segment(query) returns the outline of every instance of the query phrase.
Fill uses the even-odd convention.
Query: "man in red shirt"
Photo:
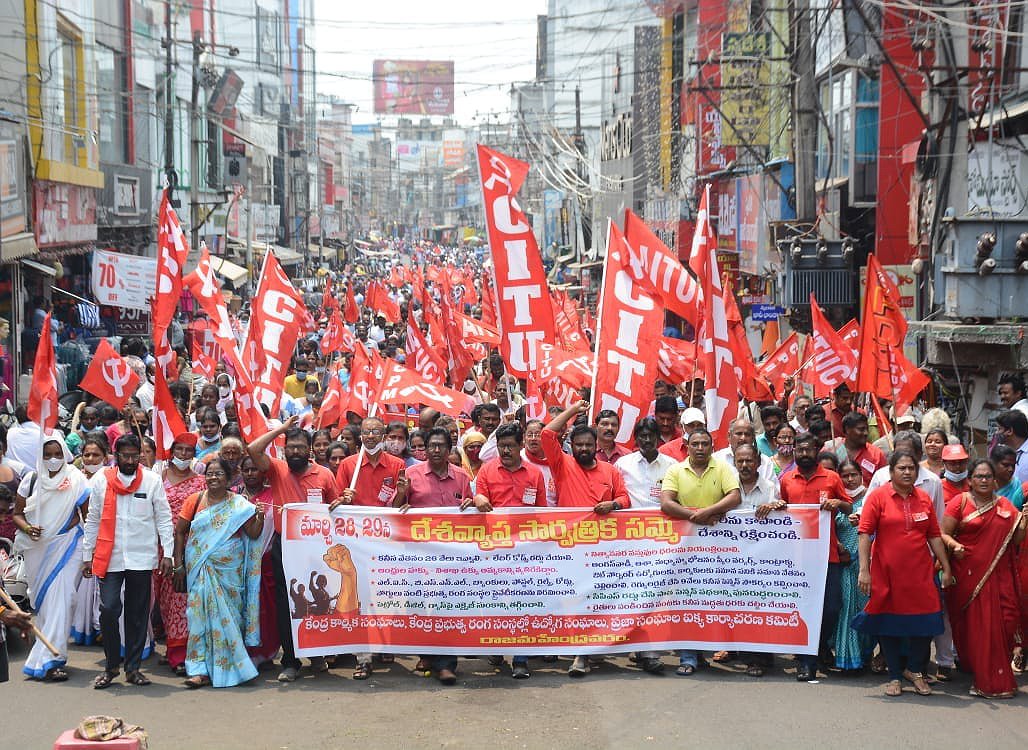
[[[437,426],[428,432],[426,438],[427,461],[407,468],[408,483],[407,502],[403,507],[404,512],[410,508],[434,508],[460,506],[473,498],[469,477],[463,469],[453,466],[449,461],[449,455],[452,448],[452,438],[446,429]],[[456,684],[457,657],[444,655],[423,655],[415,669],[421,673],[428,665],[443,685]]]
[[[524,430],[524,447],[522,451],[522,460],[536,468],[542,473],[546,485],[547,495],[547,505],[553,507],[557,505],[556,489],[552,477],[552,473],[547,462],[546,457],[542,450],[541,436],[545,425],[541,419],[531,419],[526,422]]]
[[[705,428],[705,416],[702,410],[692,407],[684,410],[681,416],[681,421],[683,429],[683,433],[680,438],[672,440],[661,445],[658,449],[660,453],[670,456],[678,461],[683,461],[687,459],[689,454],[688,447],[688,441],[692,432],[699,428]]]
[[[514,507],[547,507],[546,486],[542,471],[522,460],[521,451],[524,441],[523,432],[519,423],[514,422],[499,426],[495,432],[496,445],[499,457],[483,464],[476,478],[476,492],[473,499],[465,500],[461,506],[462,511],[473,505],[479,512],[492,512],[495,508]],[[512,677],[517,680],[530,678],[527,656],[519,655],[512,659]],[[502,656],[490,657],[490,663],[495,667],[500,668],[506,666]]]
[[[654,416],[659,426],[659,443],[662,445],[673,442],[683,436],[683,432],[681,428],[677,398],[672,395],[663,395],[656,398],[654,402]]]
[[[942,486],[944,501],[947,505],[950,500],[964,492],[969,491],[969,482],[967,478],[969,456],[965,448],[961,444],[944,445],[941,457],[944,465],[944,470],[942,480]]]
[[[799,655],[796,678],[799,682],[815,679],[818,657],[829,658],[831,646],[842,605],[841,578],[842,567],[834,522],[836,513],[850,514],[852,508],[839,475],[822,467],[817,460],[820,444],[817,438],[808,432],[798,434],[794,441],[794,457],[796,468],[785,473],[780,480],[781,503],[762,505],[756,512],[758,518],[766,517],[770,510],[783,509],[786,504],[819,505],[822,512],[831,513],[828,563],[818,655]]]
[[[311,435],[296,427],[298,416],[293,416],[283,424],[253,441],[246,449],[258,470],[265,472],[275,499],[274,518],[275,531],[271,543],[271,552],[275,582],[275,596],[277,612],[277,625],[283,652],[281,664],[282,670],[278,677],[279,682],[294,682],[302,662],[295,656],[291,625],[289,593],[282,564],[281,535],[281,511],[286,504],[310,502],[333,503],[339,495],[335,480],[330,471],[312,461]],[[280,434],[285,436],[284,460],[270,457],[264,452]],[[323,656],[310,660],[314,671],[325,671],[327,667]]]
[[[405,461],[383,450],[384,423],[376,417],[370,417],[363,420],[361,427],[362,450],[356,454],[345,458],[340,465],[336,475],[337,486],[343,489],[341,496],[330,505],[330,510],[341,504],[377,507],[401,507],[406,503],[407,481],[405,475]],[[357,478],[354,488],[349,489],[355,473]]]
[[[572,429],[570,437],[572,455],[565,454],[561,448],[560,437],[568,423],[579,416],[588,414],[589,402],[580,400],[557,416],[542,431],[542,446],[555,481],[559,507],[591,507],[596,514],[605,515],[613,511],[630,507],[630,500],[620,472],[611,464],[599,461],[596,456],[596,431],[587,425],[579,424]],[[576,656],[567,674],[572,677],[583,677],[591,670],[586,656]]]
[[[597,415],[595,425],[597,437],[596,459],[612,464],[621,457],[631,452],[615,442],[620,426],[620,420],[616,412],[612,410],[602,410]]]
[[[845,436],[835,444],[835,452],[840,461],[850,458],[860,468],[865,486],[869,484],[875,472],[888,464],[886,458],[882,451],[868,442],[868,417],[861,412],[851,411],[841,420]]]

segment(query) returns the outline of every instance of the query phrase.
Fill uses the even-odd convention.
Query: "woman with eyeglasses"
[[[955,646],[963,668],[973,674],[972,695],[988,698],[1011,698],[1018,692],[1010,662],[1011,654],[1019,637],[1020,623],[1016,578],[1016,550],[1023,540],[1028,519],[1028,510],[1019,513],[1010,501],[996,493],[996,470],[991,461],[982,459],[973,462],[970,469],[970,490],[952,499],[947,505],[942,525],[943,539],[949,551],[956,583],[947,593],[947,604]]]
[[[233,467],[219,456],[208,463],[205,471],[206,489],[188,498],[177,519],[175,529],[174,578],[176,588],[188,595],[187,615],[189,630],[185,667],[189,676],[184,686],[193,689],[209,686],[230,687],[252,680],[258,672],[245,648],[260,644],[259,595],[262,549],[258,541],[264,528],[264,511],[227,487]]]

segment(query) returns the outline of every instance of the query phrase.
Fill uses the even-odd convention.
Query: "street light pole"
[[[199,198],[200,160],[197,126],[199,102],[200,78],[199,64],[204,47],[200,32],[194,32],[192,44],[192,71],[190,113],[188,130],[190,147],[190,208],[191,246],[194,250],[199,246],[200,210]]]

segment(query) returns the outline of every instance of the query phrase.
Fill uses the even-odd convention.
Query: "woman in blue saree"
[[[1017,460],[1017,452],[1008,446],[1000,444],[994,447],[990,453],[990,458],[995,466],[995,477],[998,488],[996,494],[1006,498],[1019,510],[1023,508],[1025,499],[1023,493],[1022,484],[1015,476]]]
[[[207,489],[188,498],[176,523],[176,540],[174,557],[176,586],[188,593],[187,612],[189,631],[185,666],[189,677],[184,684],[189,688],[234,686],[252,680],[258,673],[245,648],[259,644],[259,593],[262,550],[258,542],[264,523],[263,512],[240,495],[229,490],[228,483],[233,473],[231,465],[221,457],[210,460],[205,473]]]

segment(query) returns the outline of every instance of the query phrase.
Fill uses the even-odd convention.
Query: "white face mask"
[[[380,442],[373,447],[364,446],[366,453],[372,455],[377,455],[383,448],[383,442]]]
[[[228,386],[219,386],[218,389],[221,398],[228,398],[231,393],[231,388]]]
[[[171,461],[174,466],[180,470],[184,470],[190,467],[192,463],[192,459],[181,459],[176,457],[172,457]]]
[[[44,465],[47,470],[51,472],[57,472],[65,465],[65,461],[61,458],[51,458],[43,460]]]
[[[850,498],[854,498],[860,496],[867,488],[862,484],[855,488],[845,490],[847,494]]]
[[[100,464],[93,465],[82,463],[82,470],[88,475],[92,475],[99,471],[103,466]]]
[[[954,483],[958,483],[962,481],[967,478],[968,474],[967,470],[960,472],[953,472],[947,469],[944,473],[945,478]]]

